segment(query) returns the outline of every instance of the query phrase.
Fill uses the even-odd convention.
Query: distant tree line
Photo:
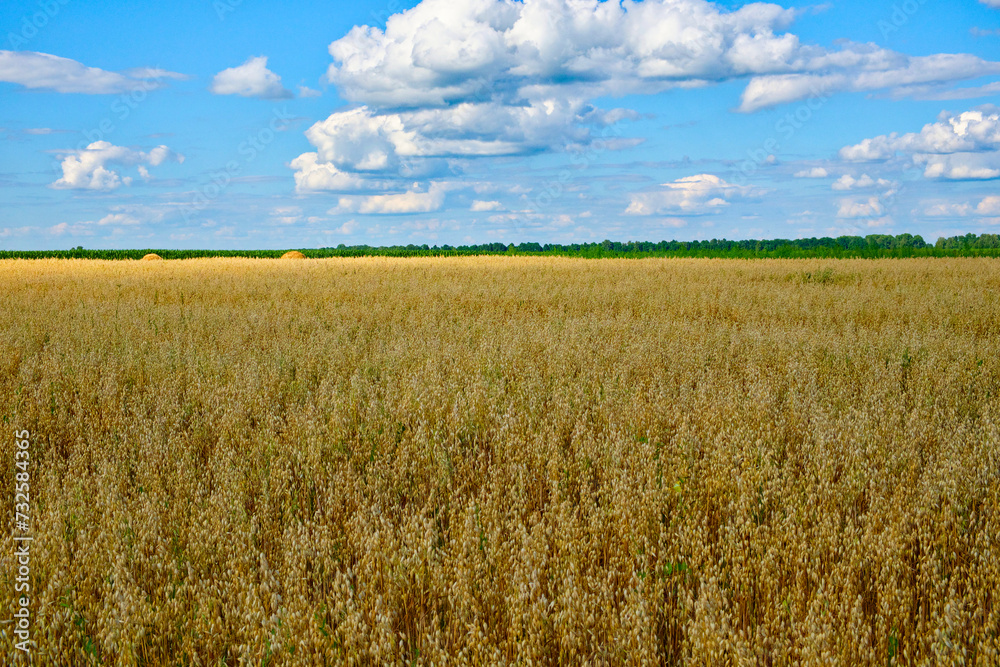
[[[575,244],[542,244],[535,242],[515,244],[493,243],[461,246],[441,245],[372,246],[364,245],[301,249],[310,258],[376,256],[399,257],[484,255],[548,255],[592,258],[625,257],[797,258],[854,257],[860,258],[907,257],[984,256],[1000,257],[1000,234],[971,234],[939,239],[932,246],[919,235],[904,234],[896,235],[865,235],[798,239],[674,241],[610,241]],[[219,257],[279,258],[286,250],[170,250],[166,249],[92,250],[79,246],[68,250],[34,251],[0,251],[0,259],[25,258],[105,259],[110,260],[139,259],[148,253],[155,253],[166,259]]]

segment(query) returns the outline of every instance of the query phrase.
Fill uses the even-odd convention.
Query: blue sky
[[[440,0],[336,3],[197,0],[162,3],[5,0],[0,25],[0,248],[271,248],[409,244],[792,237],[905,232],[936,236],[1000,231],[1000,29],[1000,0],[753,4],[673,0],[616,3],[580,0]]]

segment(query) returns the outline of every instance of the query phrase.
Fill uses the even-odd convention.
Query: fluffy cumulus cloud
[[[1000,216],[1000,196],[987,196],[979,202],[976,208],[976,214],[984,216]]]
[[[597,137],[609,136],[602,129],[623,119],[636,118],[636,114],[623,110],[600,111],[582,100],[560,99],[508,105],[497,102],[463,103],[444,108],[425,108],[380,112],[367,106],[334,113],[306,130],[306,137],[318,150],[300,156],[292,162],[299,191],[344,190],[371,185],[374,175],[407,179],[430,176],[446,168],[445,161],[452,158],[476,158],[521,155],[544,151],[581,149]]]
[[[412,8],[390,16],[383,27],[358,26],[328,46],[332,61],[325,77],[354,108],[336,111],[305,132],[315,150],[291,160],[298,193],[330,191],[343,195],[341,208],[347,212],[421,210],[436,205],[430,182],[444,180],[470,160],[559,151],[617,150],[635,144],[622,134],[620,122],[639,118],[627,109],[596,109],[591,101],[600,97],[655,93],[674,88],[700,87],[736,79],[748,81],[738,109],[748,112],[809,97],[844,90],[900,90],[908,86],[938,86],[999,72],[1000,65],[965,55],[906,56],[870,45],[845,43],[832,50],[802,43],[789,29],[798,12],[773,4],[751,3],[733,11],[705,0],[424,0]],[[668,184],[659,192],[638,194],[628,207],[632,214],[647,210],[711,210],[742,194],[736,187],[703,174],[694,181]],[[266,71],[266,62],[247,61],[261,71]],[[820,178],[818,167],[809,177]]]
[[[869,45],[845,44],[835,51],[801,43],[797,36],[786,31],[797,13],[773,4],[753,3],[731,12],[704,0],[660,0],[604,2],[597,0],[423,0],[418,6],[389,18],[384,30],[361,25],[329,46],[333,62],[326,75],[349,100],[387,106],[424,106],[495,97],[537,99],[551,95],[554,88],[586,90],[588,96],[634,92],[655,92],[669,88],[698,86],[730,79],[750,79],[740,109],[747,111],[841,90],[864,91],[946,83],[1000,72],[1000,65],[971,56],[942,54],[914,58]]]
[[[815,167],[810,169],[797,172],[793,175],[796,178],[823,179],[829,176],[827,169],[820,167]]]
[[[837,218],[846,219],[877,218],[883,216],[886,212],[886,207],[882,200],[877,196],[873,196],[868,198],[859,200],[849,198],[840,200],[837,214]]]
[[[294,175],[297,192],[302,193],[326,191],[347,191],[361,189],[366,182],[361,177],[341,171],[331,163],[327,162],[321,163],[316,152],[311,152],[300,155],[289,163],[289,167],[296,170]]]
[[[147,91],[163,86],[165,79],[187,79],[185,75],[154,68],[140,68],[119,73],[86,66],[74,60],[40,52],[20,52],[0,50],[0,82],[15,83],[31,89],[47,90],[62,93],[103,94],[113,94],[129,92],[140,88]]]
[[[846,173],[832,185],[832,189],[843,191],[866,190],[874,190],[874,192],[856,197],[849,197],[841,198],[837,204],[836,218],[857,220],[866,219],[868,227],[875,227],[885,225],[890,219],[890,214],[899,193],[899,183],[880,178],[874,179],[863,173],[858,179]]]
[[[668,214],[677,215],[701,215],[716,212],[730,205],[732,201],[745,199],[754,195],[750,187],[733,185],[713,174],[699,174],[663,184],[659,190],[649,192],[633,193],[625,214],[643,216]]]
[[[286,99],[294,96],[291,92],[283,87],[281,77],[267,69],[267,56],[259,56],[250,58],[240,66],[225,69],[214,76],[210,89],[212,93],[219,95],[235,95],[265,99]]]
[[[123,176],[109,166],[118,165],[138,165],[138,171],[145,180],[152,178],[145,165],[157,166],[169,160],[183,162],[184,156],[175,153],[165,146],[161,145],[147,152],[133,150],[126,147],[116,146],[106,141],[98,141],[90,144],[84,149],[63,152],[61,167],[63,175],[49,186],[55,189],[113,190],[123,185],[131,185],[133,177]]]
[[[925,125],[920,132],[901,134],[894,133],[866,139],[858,144],[842,148],[839,155],[843,160],[852,162],[875,161],[887,161],[900,157],[914,165],[923,168],[925,177],[935,179],[966,180],[986,180],[1000,177],[1000,113],[976,110],[953,115],[945,115],[936,122]]]

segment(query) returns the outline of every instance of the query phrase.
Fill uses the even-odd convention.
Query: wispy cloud
[[[17,52],[0,50],[0,82],[16,83],[30,89],[48,90],[63,93],[100,94],[114,94],[127,92],[142,84],[146,90],[162,86],[162,79],[186,79],[185,75],[156,68],[141,68],[119,73],[86,66],[74,60],[44,53],[32,52]]]

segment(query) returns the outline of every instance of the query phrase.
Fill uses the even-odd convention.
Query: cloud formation
[[[366,214],[403,214],[424,213],[440,210],[444,204],[446,191],[449,189],[446,184],[436,182],[431,184],[428,190],[424,192],[414,190],[402,193],[365,196],[350,196],[340,198],[338,206],[330,210],[329,214],[355,213]]]
[[[109,165],[139,165],[138,171],[145,180],[149,180],[150,174],[144,165],[157,166],[168,160],[183,162],[185,156],[174,153],[167,146],[161,145],[147,152],[135,151],[126,147],[116,146],[106,141],[99,141],[89,144],[85,149],[68,151],[64,151],[61,165],[63,176],[49,186],[54,189],[75,189],[108,191],[116,189],[122,185],[131,185],[133,178],[128,176],[122,177],[119,172],[109,168]]]
[[[943,115],[939,121],[925,125],[920,132],[902,134],[894,133],[866,139],[858,144],[844,147],[840,151],[840,158],[850,162],[882,162],[901,157],[915,166],[923,167],[925,177],[931,179],[964,180],[986,180],[1000,177],[1000,113],[975,110],[955,115]]]
[[[968,202],[937,202],[925,203],[921,212],[925,217],[960,217],[973,216],[990,217],[1000,215],[1000,196],[991,195],[985,197],[975,204]]]
[[[633,193],[625,214],[643,216],[668,214],[677,215],[700,215],[715,212],[730,205],[731,201],[749,198],[753,193],[750,187],[731,184],[713,174],[700,174],[679,179],[662,185],[663,189],[651,192]]]
[[[444,180],[471,160],[554,152],[591,153],[598,144],[601,151],[627,148],[636,142],[621,136],[620,122],[640,117],[627,109],[601,110],[590,102],[596,98],[707,86],[730,80],[747,81],[737,110],[747,112],[839,91],[885,91],[899,96],[919,86],[936,90],[959,81],[1000,72],[1000,65],[969,55],[940,54],[911,57],[868,44],[843,43],[832,49],[802,43],[789,29],[799,12],[773,4],[753,3],[734,10],[703,0],[424,0],[412,8],[390,16],[383,27],[358,26],[328,46],[332,60],[325,77],[354,108],[336,111],[305,132],[315,150],[291,160],[298,193],[325,191],[344,193],[345,212],[394,208],[418,210],[427,198],[432,180]],[[668,183],[660,192],[635,194],[628,212],[706,210],[723,206],[743,191],[700,174],[697,181]],[[386,193],[384,202],[351,193],[364,190]],[[823,168],[815,168],[808,177],[826,177]]]
[[[872,188],[878,186],[885,189],[892,187],[892,183],[884,179],[874,179],[867,174],[862,174],[858,179],[849,174],[845,174],[832,184],[831,189],[840,191]]]
[[[425,0],[413,8],[390,17],[384,30],[360,25],[329,46],[334,61],[326,75],[347,99],[366,104],[397,107],[440,106],[476,99],[531,100],[554,96],[554,91],[571,89],[586,98],[612,94],[659,92],[670,88],[700,86],[732,79],[750,79],[739,108],[747,112],[808,97],[816,92],[865,91],[947,83],[1000,72],[1000,66],[969,55],[940,54],[913,58],[871,45],[848,43],[833,51],[801,43],[796,35],[786,32],[797,12],[773,4],[753,3],[731,12],[704,0],[661,0],[602,2],[595,0]]]
[[[878,218],[886,213],[886,207],[878,196],[873,196],[863,200],[851,199],[844,199],[840,200],[837,214],[837,218],[846,219]]]
[[[241,65],[223,70],[214,76],[210,89],[212,93],[219,95],[237,95],[245,97],[254,97],[262,99],[287,99],[294,96],[292,92],[284,88],[281,82],[281,77],[267,69],[267,56],[259,56],[250,58]]]
[[[473,212],[488,212],[504,210],[504,206],[500,201],[492,200],[488,201],[480,200],[474,200],[471,205],[470,210]]]
[[[309,128],[305,136],[318,150],[298,156],[292,163],[299,192],[325,190],[344,191],[374,185],[373,177],[409,179],[438,175],[447,169],[446,160],[523,155],[546,151],[580,149],[609,132],[603,131],[613,123],[638,116],[624,109],[602,111],[580,100],[562,99],[508,106],[497,102],[459,104],[449,107],[380,112],[367,106],[334,113]],[[605,140],[605,149],[615,147]],[[392,187],[391,182],[383,181],[382,186]]]
[[[44,53],[24,51],[19,52],[0,50],[0,82],[16,83],[30,89],[47,90],[62,93],[103,94],[113,94],[129,92],[140,86],[146,91],[161,87],[163,79],[187,79],[185,75],[156,68],[139,68],[119,73],[86,66],[74,60]]]

